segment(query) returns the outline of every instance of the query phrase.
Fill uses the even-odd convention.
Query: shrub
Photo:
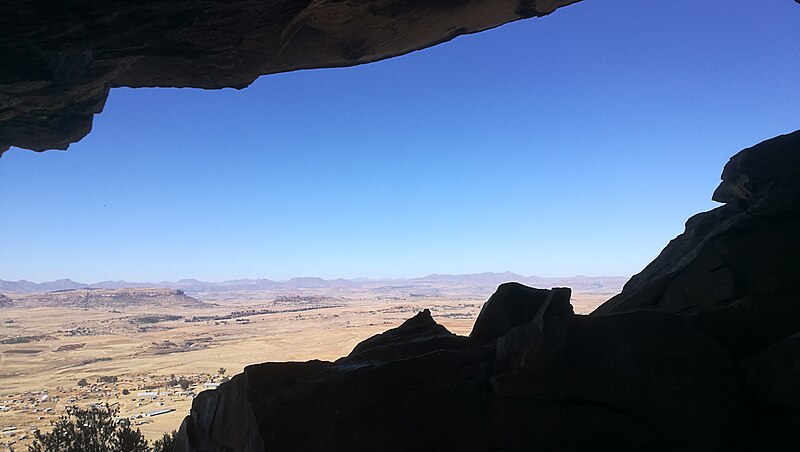
[[[118,408],[113,408],[106,404],[105,406],[95,406],[85,409],[74,406],[67,408],[67,415],[63,415],[56,421],[52,423],[53,427],[52,431],[48,433],[42,433],[37,430],[34,434],[35,439],[28,449],[30,452],[150,452],[147,442],[139,430],[132,430],[127,422],[119,423],[114,418],[118,412]]]
[[[172,432],[163,434],[162,438],[158,439],[153,442],[152,449],[153,452],[172,452],[174,449],[176,438],[177,433],[174,429]]]

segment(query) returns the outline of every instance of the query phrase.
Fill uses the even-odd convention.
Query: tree
[[[125,395],[129,395],[130,393],[130,391],[126,388],[122,390],[122,394]]]
[[[226,372],[226,368],[222,367],[221,366],[218,370],[218,374],[220,375],[224,375]]]
[[[152,447],[153,452],[172,452],[174,449],[176,438],[177,433],[174,429],[172,432],[163,434],[162,438],[155,440]]]
[[[67,415],[62,415],[57,421],[52,422],[53,428],[49,433],[34,432],[35,439],[28,449],[29,452],[150,452],[147,442],[142,434],[138,429],[132,430],[129,423],[121,423],[114,420],[119,409],[106,406],[93,406],[85,409],[74,406],[67,407]]]
[[[85,378],[81,378],[78,382],[77,384],[79,387],[83,387],[88,386],[88,383],[86,379]]]
[[[191,384],[192,383],[188,380],[184,378],[182,378],[178,380],[178,383],[183,390],[187,390]]]

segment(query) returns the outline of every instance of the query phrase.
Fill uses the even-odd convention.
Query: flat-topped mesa
[[[15,307],[50,307],[107,308],[142,307],[146,306],[171,307],[207,307],[208,304],[186,295],[182,290],[162,288],[99,289],[85,288],[87,289],[73,289],[23,295],[16,298]]]
[[[353,66],[396,56],[524,18],[547,15],[558,8],[581,0],[370,0],[364,1],[290,0],[221,2],[213,0],[155,0],[132,2],[117,0],[94,0],[66,3],[13,0],[0,2],[0,155],[11,145],[33,150],[64,149],[90,132],[93,115],[101,113],[111,87],[146,87],[245,88],[261,75],[302,69]]]

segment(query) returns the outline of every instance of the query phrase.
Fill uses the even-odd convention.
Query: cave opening
[[[121,346],[116,334],[141,335],[123,354],[138,366],[158,364],[158,380],[174,397],[190,388],[226,388],[198,399],[180,434],[183,451],[221,444],[238,451],[265,446],[346,449],[355,441],[390,441],[385,450],[525,448],[532,445],[578,451],[610,444],[624,450],[642,445],[732,450],[757,444],[788,445],[799,413],[795,388],[799,315],[791,299],[797,247],[796,132],[766,142],[726,160],[739,150],[792,130],[798,99],[797,30],[785,5],[772,4],[755,13],[712,2],[687,13],[629,2],[613,7],[594,0],[532,23],[520,22],[393,59],[345,69],[323,69],[264,76],[243,92],[114,88],[91,133],[64,153],[11,150],[0,161],[4,217],[24,219],[8,223],[0,271],[3,296],[2,356],[6,365],[62,371],[78,362],[79,387],[121,384],[149,409],[163,403],[149,390],[130,392],[146,380],[116,380],[127,364],[110,350]],[[486,310],[490,333],[468,337],[482,304],[499,284],[512,279],[542,287],[571,285],[573,294],[501,286],[493,297],[513,307],[508,323]],[[709,200],[723,165],[723,207],[692,217],[681,234],[621,294],[588,315],[683,230],[685,218],[719,206]],[[300,18],[282,49],[303,45],[326,25]],[[27,390],[24,373],[3,375],[13,391]],[[340,361],[244,366],[259,361],[333,360],[352,351]],[[345,57],[357,62],[369,45],[350,42]],[[65,276],[89,283],[60,280],[40,285],[12,279],[56,280]],[[237,327],[257,350],[231,340]],[[589,286],[593,305],[581,305],[581,284]],[[453,439],[467,425],[477,432],[478,423],[492,428]],[[742,42],[724,31],[734,29],[754,38]],[[205,416],[227,403],[217,422]],[[528,425],[552,415],[548,428]],[[54,394],[63,383],[57,378],[46,384]],[[440,421],[455,406],[455,422]],[[358,419],[371,406],[374,420]],[[63,324],[65,311],[81,313]],[[72,65],[86,53],[64,57]],[[188,376],[186,360],[199,370]],[[342,418],[328,419],[333,406]],[[193,51],[175,47],[167,55]],[[131,298],[151,303],[132,307]],[[428,403],[445,398],[445,408]]]

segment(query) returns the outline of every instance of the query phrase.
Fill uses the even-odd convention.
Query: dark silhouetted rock
[[[686,232],[671,242],[654,262],[627,284],[622,292],[589,316],[573,315],[569,289],[538,290],[515,283],[502,284],[484,306],[469,338],[452,335],[425,310],[399,327],[361,342],[350,355],[334,362],[270,363],[251,366],[215,391],[198,396],[180,431],[178,451],[268,450],[273,451],[313,450],[458,451],[520,450],[705,451],[795,450],[800,442],[800,312],[798,297],[800,238],[797,167],[776,167],[796,160],[800,133],[796,132],[747,149],[730,160],[722,179],[737,182],[727,189],[728,204],[689,219]]]
[[[568,290],[542,291],[510,284],[497,293],[529,294],[539,301],[537,310],[507,310],[512,327],[496,340],[479,341],[453,335],[423,311],[397,328],[363,341],[346,357],[333,362],[269,363],[251,366],[212,393],[201,393],[181,429],[178,450],[212,451],[235,450],[293,450],[348,451],[352,450],[421,451],[446,450],[476,451],[497,450],[716,450],[734,437],[744,416],[732,356],[680,317],[663,313],[638,313],[594,318],[565,312],[545,316],[547,298],[566,312]],[[505,298],[493,297],[493,304]]]
[[[455,350],[469,348],[468,338],[457,336],[449,331],[443,326],[436,323],[433,319],[429,310],[425,309],[414,317],[404,322],[401,326],[370,338],[358,344],[348,356],[347,360],[368,361],[388,361],[415,357],[433,350]]]
[[[778,451],[796,450],[800,440],[800,364],[800,331],[763,351],[743,361],[741,365],[744,369],[747,399],[749,406],[746,428],[741,437],[737,439],[731,450],[742,451],[763,450]]]
[[[800,130],[789,134],[774,138],[742,151],[730,159],[723,172],[723,183],[748,178],[750,195],[745,199],[733,199],[727,204],[711,211],[698,214],[687,220],[685,232],[671,241],[656,259],[626,284],[622,292],[598,308],[593,314],[605,314],[647,309],[683,314],[723,309],[750,295],[784,293],[800,279],[800,265],[796,264],[800,251]]]
[[[252,411],[248,398],[250,387],[248,380],[248,372],[236,376],[213,391],[203,391],[194,398],[190,414],[185,418],[176,437],[176,450],[229,451],[264,451],[263,443],[260,436],[256,419]],[[190,447],[188,441],[189,437],[197,444],[202,444],[202,447]]]
[[[551,290],[531,288],[515,282],[502,284],[483,306],[469,337],[479,343],[484,343],[505,335],[511,328],[530,322],[544,305],[545,309],[542,315],[550,316],[555,315],[570,315],[574,312],[570,302],[571,292],[570,288],[558,288]]]
[[[800,130],[765,141],[740,152],[730,159],[722,174],[722,182],[713,195],[713,199],[727,204],[714,210],[696,215],[686,222],[686,231],[669,243],[656,260],[628,282],[621,293],[597,309],[591,317],[648,310],[672,312],[687,320],[695,330],[714,340],[734,357],[739,374],[745,416],[741,433],[728,446],[728,450],[794,450],[800,442],[800,339],[800,303],[798,297],[800,242]]]
[[[800,330],[797,333],[779,342],[765,350],[743,361],[745,369],[749,390],[753,403],[761,407],[800,409]]]
[[[146,0],[131,2],[116,0],[88,0],[76,2],[9,0],[0,2],[0,155],[11,145],[34,150],[64,149],[90,132],[93,115],[102,112],[110,87],[189,87],[216,89],[225,87],[244,88],[261,75],[311,68],[351,66],[396,56],[520,19],[546,15],[558,8],[581,0],[435,0],[425,1],[375,0],[361,1],[291,0],[251,1],[179,0]]]
[[[6,307],[10,307],[12,304],[12,302],[10,298],[2,294],[0,294],[0,308]]]

